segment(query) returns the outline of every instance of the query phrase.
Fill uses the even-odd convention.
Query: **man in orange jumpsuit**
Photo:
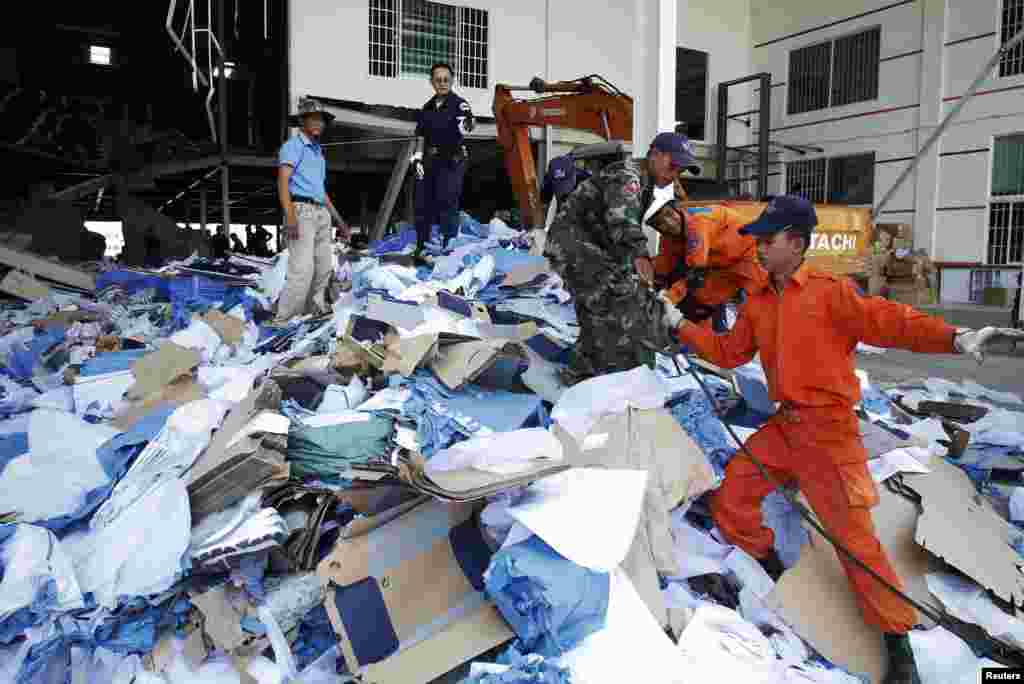
[[[739,214],[724,206],[682,208],[673,203],[660,208],[649,221],[662,234],[655,264],[655,278],[670,286],[665,296],[681,309],[688,320],[710,326],[711,317],[716,309],[734,297],[743,288],[748,294],[765,285],[767,276],[757,261],[755,239],[738,231],[747,223]]]
[[[707,360],[727,369],[743,365],[760,352],[772,400],[781,403],[777,413],[747,441],[747,447],[777,482],[797,483],[829,535],[893,586],[903,587],[876,537],[870,510],[880,499],[867,465],[868,455],[861,442],[854,406],[860,399],[859,382],[854,372],[853,355],[857,342],[929,353],[971,352],[980,362],[984,347],[996,339],[1024,334],[1008,329],[959,330],[903,304],[861,296],[851,281],[809,267],[803,260],[817,218],[812,204],[801,197],[775,197],[758,220],[740,230],[756,238],[758,257],[770,280],[749,296],[732,330],[722,336],[688,322],[663,292],[664,324],[675,331],[679,340]],[[773,549],[773,533],[762,521],[761,501],[775,488],[741,452],[727,465],[724,481],[711,500],[712,517],[726,539],[754,556],[776,580],[784,569]],[[866,621],[882,629],[890,660],[885,684],[910,684],[920,681],[907,633],[917,620],[915,610],[844,555],[839,556]]]

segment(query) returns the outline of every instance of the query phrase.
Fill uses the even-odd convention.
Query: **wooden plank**
[[[410,165],[410,159],[416,148],[417,140],[411,140],[404,145],[392,170],[386,194],[379,210],[373,230],[369,237],[371,241],[379,240],[383,235],[401,189]]]
[[[0,264],[19,269],[37,277],[42,277],[58,283],[89,291],[95,290],[95,277],[88,273],[54,262],[46,260],[34,254],[0,246]]]

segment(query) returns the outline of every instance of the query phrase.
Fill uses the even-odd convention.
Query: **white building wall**
[[[792,50],[880,25],[881,31],[879,95],[876,100],[790,116],[786,114],[787,86],[773,88],[772,139],[781,142],[811,145],[825,149],[823,154],[785,155],[786,160],[876,152],[875,200],[877,204],[928,137],[998,47],[1001,0],[783,0],[773,3],[751,3],[754,69],[771,71],[775,83],[788,81],[789,54]],[[1024,131],[1024,77],[1000,78],[995,74],[982,85],[979,96],[970,102],[931,153],[888,203],[880,221],[914,224],[915,246],[925,248],[938,261],[985,261],[993,137]],[[782,187],[782,178],[777,178],[776,191]]]
[[[490,27],[488,89],[457,88],[479,115],[491,116],[493,85],[498,82],[526,85],[532,77],[549,75],[551,80],[570,79],[597,73],[637,99],[636,110],[642,118],[645,105],[654,108],[641,134],[647,138],[647,129],[670,128],[674,117],[674,65],[665,64],[666,46],[677,45],[709,52],[708,124],[712,143],[714,132],[715,83],[752,73],[750,0],[680,0],[671,8],[665,0],[611,0],[599,3],[579,0],[461,0],[457,4],[488,10]],[[381,78],[368,75],[369,34],[368,30],[369,0],[350,0],[342,4],[331,0],[291,0],[290,5],[291,50],[290,71],[292,102],[307,94],[374,104],[419,108],[433,93],[426,78]],[[641,20],[649,33],[644,40],[633,40]],[[733,111],[749,108],[746,102],[734,100]],[[659,56],[658,73],[648,73],[648,68]],[[670,17],[671,26],[664,26],[663,17]],[[550,33],[550,43],[545,47],[545,34]],[[745,135],[740,126],[733,134]]]

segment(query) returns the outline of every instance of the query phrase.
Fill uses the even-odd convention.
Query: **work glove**
[[[663,307],[662,324],[669,331],[674,334],[684,319],[684,315],[671,300],[664,290],[658,293],[658,298]]]
[[[425,175],[425,169],[422,160],[422,153],[418,152],[412,156],[410,161],[417,180],[422,180]]]
[[[954,347],[958,352],[972,355],[980,365],[984,361],[986,347],[997,341],[1005,341],[1024,342],[1024,331],[1010,328],[1000,328],[989,326],[978,330],[974,330],[962,328],[958,329],[954,341]]]

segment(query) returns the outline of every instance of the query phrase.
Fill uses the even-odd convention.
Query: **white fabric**
[[[552,420],[560,425],[579,442],[602,416],[626,412],[627,408],[650,409],[664,406],[670,395],[669,389],[659,376],[647,366],[639,366],[631,370],[599,376],[574,385],[564,392],[552,412]]]
[[[563,448],[558,439],[547,430],[540,428],[528,428],[507,432],[503,432],[474,437],[437,452],[426,464],[427,473],[473,468],[484,471],[502,474],[512,474],[529,469],[539,461],[560,462],[563,458]]]
[[[658,253],[660,242],[660,233],[647,225],[647,221],[662,207],[674,198],[675,194],[674,185],[671,183],[663,187],[653,187],[653,199],[651,204],[646,211],[643,217],[641,224],[645,235],[648,241],[648,250],[649,254],[653,259]]]
[[[83,607],[83,597],[71,562],[64,552],[54,534],[47,529],[33,525],[19,524],[11,537],[6,540],[0,550],[0,564],[3,568],[3,578],[0,582],[0,622],[18,610],[34,603],[38,593],[48,581],[53,580],[55,584],[55,602],[47,607],[58,613]]]
[[[170,342],[182,347],[198,351],[204,364],[209,364],[215,357],[224,343],[217,331],[204,321],[198,318],[194,318],[188,327],[176,333],[169,338]]]
[[[44,409],[38,409],[30,414],[28,436],[29,452],[9,462],[0,475],[0,490],[3,494],[2,509],[19,511],[23,522],[33,522],[55,518],[73,513],[81,508],[87,493],[109,482],[108,477],[95,455],[99,447],[118,433],[116,429],[100,424],[90,424],[69,413]]]
[[[624,560],[634,540],[641,515],[647,482],[647,472],[640,470],[593,468],[574,468],[533,483],[508,511],[511,517],[538,536],[565,558],[583,567],[600,572],[610,572]],[[584,529],[600,530],[600,534],[581,534]]]
[[[922,684],[976,684],[983,681],[981,673],[982,668],[1002,666],[988,659],[978,659],[966,643],[958,637],[941,627],[935,627],[928,630],[913,630],[908,634]]]
[[[558,661],[572,671],[573,681],[589,684],[621,684],[625,682],[642,682],[646,684],[691,684],[696,681],[686,667],[686,659],[669,638],[641,598],[623,570],[619,568],[612,573],[606,624],[603,629],[590,635]]]
[[[368,397],[368,392],[365,385],[358,375],[354,375],[348,386],[331,385],[326,388],[322,401],[316,412],[320,414],[327,414],[340,412],[355,408],[364,402]]]
[[[90,528],[100,529],[110,523],[147,494],[162,479],[179,478],[193,465],[200,454],[209,444],[213,430],[220,425],[231,405],[226,402],[204,399],[187,403],[177,409],[169,416],[163,429],[146,445],[124,477],[115,486],[110,498],[100,506],[90,522]]]
[[[188,495],[185,483],[178,478],[164,478],[142,496],[133,502],[116,517],[100,527],[95,524],[87,531],[70,534],[61,542],[73,560],[76,573],[83,593],[92,592],[100,606],[113,609],[121,596],[148,596],[165,591],[173,585],[182,572],[182,560],[187,552],[190,540],[191,518]]]

